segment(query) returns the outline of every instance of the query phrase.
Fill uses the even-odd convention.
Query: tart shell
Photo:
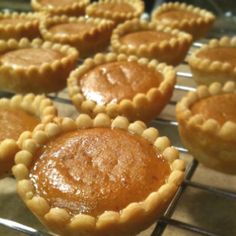
[[[40,31],[44,39],[57,43],[68,44],[78,49],[81,57],[85,57],[97,52],[104,50],[108,47],[110,40],[111,34],[114,27],[114,22],[106,19],[80,17],[80,18],[61,16],[54,16],[56,17],[47,18],[41,22],[40,27]],[[83,35],[60,35],[54,34],[49,31],[49,28],[54,25],[63,23],[80,23],[89,24],[91,23],[97,26],[95,27]]]
[[[218,82],[222,84],[223,84],[228,80],[236,82],[236,66],[227,62],[221,62],[216,60],[212,60],[201,58],[198,57],[197,54],[202,51],[210,48],[225,47],[229,47],[236,48],[236,37],[228,38],[230,37],[223,37],[219,40],[215,39],[211,40],[208,44],[203,46],[201,49],[194,51],[188,59],[188,62],[190,66],[193,76],[194,79],[197,84],[202,84],[209,85],[214,82]]]
[[[76,0],[75,3],[66,5],[65,6],[49,7],[45,6],[40,3],[40,0],[31,0],[31,5],[34,11],[41,11],[47,13],[48,13],[51,15],[61,15],[76,16],[80,16],[85,14],[85,9],[88,4],[89,4],[89,0]]]
[[[18,39],[25,37],[30,39],[34,39],[35,38],[40,37],[39,26],[39,22],[40,16],[36,14],[30,13],[19,13],[15,12],[11,13],[7,12],[5,13],[0,13],[0,20],[7,19],[11,19],[15,20],[20,19],[27,19],[29,20],[25,23],[18,22],[14,25],[5,23],[3,24],[2,25],[0,21],[0,39],[9,40],[7,39],[14,38],[20,40]]]
[[[159,7],[154,10],[152,14],[152,21],[162,24],[163,24],[172,28],[179,29],[189,33],[192,35],[194,40],[204,37],[207,35],[213,23],[214,23],[215,17],[211,12],[201,9],[192,5],[188,5],[184,3],[175,2],[171,2],[169,3],[165,3],[163,4]],[[155,18],[165,12],[171,11],[172,10],[182,10],[195,14],[199,14],[199,17],[196,19],[188,19],[169,21],[168,22],[157,19]]]
[[[121,24],[113,31],[111,40],[112,50],[118,53],[124,53],[130,55],[135,55],[138,57],[145,57],[151,59],[156,59],[161,62],[164,62],[168,64],[175,65],[179,64],[185,57],[190,46],[192,42],[192,38],[189,34],[163,26],[164,25],[158,25],[154,23],[149,23],[145,21],[140,21],[137,19],[130,21],[126,21],[125,23]],[[139,45],[139,47],[130,47],[129,45],[123,44],[120,39],[124,35],[134,32],[142,31],[143,30],[148,31],[163,32],[168,33],[175,37],[168,39],[164,40],[160,43],[144,44]]]
[[[179,123],[179,133],[184,144],[198,161],[208,167],[225,173],[236,174],[236,160],[235,156],[236,150],[236,123],[230,121],[226,121],[221,125],[216,119],[204,119],[203,115],[199,114],[192,115],[190,108],[194,103],[201,99],[220,94],[232,93],[236,93],[236,86],[234,82],[227,82],[222,86],[219,82],[214,82],[208,87],[204,85],[198,87],[196,91],[188,93],[177,105],[176,110],[176,116]]]
[[[80,112],[88,114],[94,117],[96,114],[103,112],[107,114],[113,118],[118,115],[122,115],[126,116],[129,120],[133,121],[139,119],[148,122],[152,119],[156,117],[161,111],[171,98],[176,80],[176,75],[175,71],[172,67],[167,65],[163,63],[159,64],[156,60],[149,60],[145,58],[138,58],[135,56],[128,56],[124,54],[114,54],[116,53],[100,54],[100,53],[95,55],[93,59],[90,58],[85,60],[83,64],[71,73],[68,82],[68,91],[73,103],[78,110]],[[80,86],[78,84],[78,78],[79,78],[88,71],[99,65],[110,62],[114,62],[115,61],[136,61],[136,62],[147,66],[147,68],[151,68],[159,72],[163,75],[163,79],[159,86],[160,87],[154,87],[148,90],[147,93],[138,93],[131,99],[123,99],[117,103],[111,103],[100,105],[93,101],[86,99],[82,93]]]
[[[117,24],[121,23],[127,20],[129,20],[135,18],[139,18],[143,12],[144,10],[144,4],[142,1],[138,0],[132,1],[132,2],[128,0],[99,0],[98,2],[94,2],[87,7],[86,10],[86,14],[90,16],[95,17],[106,18],[112,20]],[[127,13],[127,14],[123,12],[115,12],[106,10],[98,9],[99,4],[103,4],[102,3],[127,3],[131,5],[135,10],[134,12]]]
[[[8,41],[0,41],[0,54],[3,54],[13,50],[21,49],[26,48],[39,48],[52,49],[60,52],[64,55],[61,59],[53,61],[52,63],[44,63],[39,66],[30,66],[25,69],[20,67],[14,68],[10,66],[2,64],[0,66],[0,78],[1,76],[0,85],[1,89],[8,91],[22,93],[34,92],[35,93],[45,93],[54,92],[60,90],[65,87],[67,78],[71,70],[75,68],[78,57],[78,53],[76,49],[68,46],[67,45],[55,44],[51,42],[43,41],[40,39],[34,39],[32,42],[25,38],[23,38],[19,41],[10,38]]]
[[[57,114],[57,110],[53,104],[51,100],[42,95],[27,94],[23,96],[21,95],[16,95],[9,99],[4,98],[0,99],[0,108],[20,109],[27,112],[27,113],[31,114],[40,119],[41,123],[45,124],[52,121]],[[29,131],[24,131],[17,140],[11,139],[6,139],[0,142],[0,176],[3,176],[9,173],[14,163],[14,157],[16,153],[19,149],[19,145],[22,143],[22,139],[28,136]]]
[[[85,114],[80,114],[75,122],[69,118],[59,118],[56,122],[38,126],[29,136],[22,141],[21,149],[15,156],[20,157],[23,161],[16,164],[13,168],[13,172],[18,181],[17,188],[19,195],[34,214],[52,231],[61,235],[108,235],[131,235],[135,234],[149,225],[154,222],[156,218],[160,216],[172,198],[183,179],[185,166],[184,162],[178,158],[179,155],[177,150],[170,146],[169,138],[163,137],[158,137],[158,131],[153,128],[147,128],[143,122],[139,121],[130,124],[126,117],[116,117],[113,121],[105,114],[100,113],[93,119]],[[27,156],[33,156],[37,149],[49,140],[60,134],[74,130],[81,129],[90,128],[93,127],[108,127],[122,129],[128,132],[134,133],[143,137],[160,150],[164,157],[168,162],[171,168],[171,172],[165,184],[163,185],[155,192],[150,193],[146,199],[141,202],[133,202],[119,212],[113,211],[107,211],[96,217],[84,214],[72,215],[68,213],[66,209],[58,208],[52,208],[46,200],[36,194],[33,184],[29,178],[29,167],[31,162],[26,162]],[[29,143],[26,148],[25,143]]]

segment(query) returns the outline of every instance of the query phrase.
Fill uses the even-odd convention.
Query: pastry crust
[[[55,7],[51,7],[45,6],[40,3],[40,0],[31,0],[31,5],[34,11],[41,11],[47,13],[48,13],[51,15],[61,15],[76,16],[80,16],[85,14],[85,9],[87,5],[88,5],[90,1],[88,0],[74,0],[76,1],[72,4],[64,5]]]
[[[107,114],[113,118],[119,115],[123,115],[132,121],[140,119],[146,122],[150,121],[158,115],[170,99],[173,91],[176,80],[176,72],[172,66],[168,66],[163,63],[158,64],[157,60],[149,60],[145,58],[138,58],[135,56],[128,56],[124,54],[114,54],[116,53],[100,54],[100,53],[95,55],[93,59],[89,58],[85,60],[83,64],[71,73],[68,82],[68,91],[74,105],[75,105],[79,112],[86,113],[94,117],[97,113],[103,112]],[[154,87],[150,89],[145,93],[138,93],[131,99],[123,99],[117,103],[109,103],[102,105],[100,105],[93,101],[89,100],[84,96],[78,83],[78,79],[87,72],[97,66],[103,64],[110,62],[114,62],[116,61],[135,61],[140,64],[147,66],[147,69],[152,69],[159,72],[163,75],[163,79],[158,87]]]
[[[15,12],[9,13],[10,12],[6,12],[4,13],[0,13],[0,39],[4,39],[5,40],[12,38],[19,39],[25,37],[31,39],[35,38],[40,37],[39,26],[39,15],[34,13],[19,13]],[[14,24],[5,23],[1,24],[1,20],[5,20],[9,19],[16,20],[20,19],[27,20],[29,21],[23,23],[19,21]]]
[[[184,3],[174,2],[175,3],[169,2],[171,3],[165,3],[163,4],[159,7],[154,10],[152,14],[152,21],[163,24],[172,28],[174,28],[182,30],[191,34],[192,35],[194,40],[201,38],[206,36],[215,20],[215,16],[210,12],[199,8],[192,5],[188,5]],[[163,13],[165,13],[172,10],[180,10],[189,12],[194,14],[198,14],[199,16],[198,18],[188,19],[177,20],[169,21],[168,22],[164,20],[159,19],[155,19]]]
[[[179,130],[182,140],[185,145],[198,161],[209,167],[219,171],[231,174],[236,174],[236,160],[235,156],[236,150],[236,123],[227,120],[221,125],[216,119],[204,119],[203,115],[199,114],[192,115],[190,108],[194,103],[202,99],[220,94],[236,93],[236,83],[229,81],[222,86],[219,82],[214,82],[208,87],[204,85],[198,87],[196,91],[188,93],[177,105],[176,110],[176,114],[179,125]]]
[[[95,17],[106,18],[112,20],[117,24],[118,24],[127,20],[129,20],[135,18],[139,18],[143,12],[144,10],[144,4],[142,1],[138,0],[131,1],[127,0],[99,0],[98,2],[94,2],[87,7],[86,10],[86,14],[90,16]],[[136,11],[127,13],[123,12],[117,12],[99,9],[98,6],[104,3],[116,3],[121,4],[123,3],[131,5],[134,9]]]
[[[1,77],[0,84],[1,89],[4,90],[13,92],[26,93],[30,92],[39,93],[43,93],[54,92],[59,90],[65,87],[67,78],[71,70],[75,68],[78,57],[78,53],[76,49],[65,45],[57,44],[39,39],[34,39],[32,42],[25,38],[18,41],[14,39],[10,39],[7,41],[0,41],[0,54],[2,55],[7,52],[19,49],[28,48],[36,48],[51,49],[62,53],[63,57],[60,59],[55,60],[51,63],[46,62],[38,66],[32,65],[26,68],[18,67],[8,65],[0,64],[0,76]]]
[[[97,52],[104,50],[109,44],[112,31],[115,25],[113,21],[105,19],[96,18],[78,17],[80,18],[72,17],[60,16],[56,16],[47,18],[40,23],[40,31],[44,39],[54,42],[64,44],[68,44],[78,49],[81,57],[85,57]],[[92,24],[95,26],[83,34],[70,34],[66,35],[54,34],[49,30],[50,27],[56,25],[64,23],[73,23]]]
[[[19,194],[23,200],[33,213],[52,231],[61,235],[108,235],[132,235],[142,230],[155,221],[163,212],[174,195],[178,187],[181,183],[184,177],[185,164],[183,160],[178,159],[179,154],[177,150],[170,146],[169,138],[163,137],[158,137],[158,131],[153,128],[147,128],[143,122],[139,121],[130,124],[126,117],[117,116],[113,121],[105,114],[100,113],[93,119],[85,114],[80,114],[75,122],[69,118],[59,118],[56,123],[50,123],[46,125],[41,125],[36,129],[26,138],[22,142],[20,146],[21,150],[15,155],[23,161],[17,163],[13,168],[13,172],[18,181],[17,188]],[[32,161],[28,161],[28,157],[32,157],[40,146],[59,134],[79,129],[91,128],[92,127],[108,127],[122,129],[128,132],[134,133],[143,137],[160,150],[162,154],[169,164],[171,169],[171,172],[165,184],[160,187],[157,191],[150,193],[146,199],[141,202],[133,202],[119,212],[113,211],[107,211],[96,217],[83,214],[74,215],[70,213],[65,209],[51,207],[47,200],[36,194],[32,181],[29,178],[29,167]]]
[[[20,109],[40,119],[41,123],[45,124],[51,122],[55,118],[57,114],[57,110],[50,99],[47,98],[43,95],[26,94],[25,96],[19,95],[15,95],[10,99],[4,98],[0,99],[0,108]],[[14,157],[16,153],[19,149],[18,145],[22,142],[20,141],[29,135],[29,131],[24,131],[17,140],[11,139],[6,139],[0,142],[0,176],[3,176],[9,173],[14,163]]]
[[[230,38],[225,36],[220,39],[219,40],[215,39],[210,40],[208,44],[203,46],[201,49],[194,51],[188,59],[188,62],[191,68],[192,74],[193,72],[193,77],[197,84],[202,84],[209,85],[215,81],[216,81],[222,84],[229,80],[234,81],[236,81],[236,66],[228,62],[221,62],[216,60],[212,60],[201,58],[198,57],[197,54],[202,51],[206,50],[210,48],[214,48],[227,47],[236,48],[236,37],[234,37]]]
[[[138,20],[139,19],[135,19],[131,21],[126,21],[125,23],[121,24],[113,31],[111,40],[112,50],[118,53],[124,53],[130,55],[135,55],[138,57],[145,57],[151,59],[156,59],[161,62],[164,62],[168,64],[175,65],[179,64],[185,57],[190,46],[192,42],[192,38],[189,34],[175,30],[165,26]],[[173,36],[171,39],[165,39],[160,42],[156,42],[149,44],[141,44],[137,47],[132,47],[121,42],[121,37],[130,33],[141,31],[147,31],[162,32],[167,33]]]

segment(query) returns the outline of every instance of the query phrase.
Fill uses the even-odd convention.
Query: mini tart
[[[66,45],[56,44],[51,42],[43,41],[39,39],[35,39],[31,41],[23,37],[19,42],[14,39],[11,39],[7,41],[0,41],[0,86],[2,90],[14,92],[25,93],[29,92],[42,93],[55,92],[65,87],[67,78],[71,70],[75,68],[76,62],[78,58],[78,54],[77,50]]]
[[[156,220],[165,209],[182,181],[184,176],[185,163],[178,158],[178,151],[171,146],[167,137],[158,137],[158,131],[153,128],[147,128],[143,122],[137,121],[133,123],[129,123],[126,117],[116,117],[113,121],[106,114],[99,114],[93,120],[87,114],[82,114],[74,121],[69,118],[57,119],[57,123],[50,123],[46,125],[40,125],[26,138],[21,143],[21,149],[15,156],[16,164],[13,168],[13,172],[18,181],[17,188],[19,194],[23,200],[30,209],[50,230],[61,235],[114,235],[133,235],[147,227]],[[130,140],[137,139],[145,145],[139,145],[138,150],[144,150],[146,146],[161,155],[163,164],[169,169],[168,174],[161,177],[163,181],[161,186],[147,193],[146,197],[139,201],[132,201],[120,209],[116,210],[103,210],[97,214],[81,213],[94,207],[86,208],[86,203],[80,207],[75,207],[75,213],[68,209],[74,206],[72,205],[64,207],[55,206],[57,203],[61,206],[62,201],[55,203],[53,199],[49,200],[39,194],[37,183],[32,181],[37,170],[37,165],[45,164],[45,174],[49,177],[44,178],[45,190],[51,190],[47,188],[48,178],[53,175],[55,176],[56,184],[62,190],[54,193],[58,196],[59,192],[70,192],[70,187],[64,182],[63,178],[70,175],[71,181],[75,183],[75,188],[83,182],[79,177],[77,172],[76,176],[68,174],[77,169],[86,180],[86,186],[90,189],[92,184],[95,195],[99,192],[103,194],[104,199],[110,199],[107,197],[118,193],[108,190],[125,182],[125,184],[122,188],[118,187],[120,192],[124,191],[130,196],[136,198],[136,196],[129,193],[125,186],[130,186],[130,178],[139,184],[144,185],[146,182],[141,182],[133,174],[138,169],[132,168],[138,163],[140,163],[139,154],[137,150],[128,148],[127,137],[131,145]],[[44,157],[36,159],[50,147],[53,151],[62,161],[57,168],[52,168],[52,175],[46,171],[48,162],[44,162]],[[114,161],[114,157],[106,158],[113,149],[110,137],[111,133],[114,141],[114,146],[122,153],[124,149],[129,157],[131,154],[132,163],[121,163],[124,156],[120,159],[119,153],[114,155],[120,162]],[[79,158],[85,158],[84,167],[76,164],[72,164],[67,165],[62,153],[55,151],[58,147],[62,152],[68,150],[68,143],[71,148],[69,152],[76,163]],[[117,200],[113,200],[112,204],[119,203],[126,199],[127,194],[122,200],[122,194],[118,195]],[[93,193],[89,191],[84,191],[85,197],[89,201]],[[107,168],[102,168],[107,165],[114,166],[111,174]],[[74,192],[84,198],[80,188]],[[63,175],[56,176],[57,170],[63,173],[63,169],[66,169]],[[83,134],[93,133],[95,131],[95,136],[83,136]],[[82,134],[82,140],[78,142],[76,137]],[[125,149],[117,147],[115,139],[119,145],[124,145]],[[80,154],[76,151],[76,158],[73,157],[72,151],[78,150]],[[116,179],[117,173],[121,173],[123,177]],[[101,175],[96,175],[97,168],[101,170]],[[150,172],[143,166],[145,173],[149,175]],[[126,164],[132,167],[126,172]],[[99,182],[107,182],[106,188]],[[101,198],[96,198],[95,202],[101,202]],[[61,149],[62,139],[65,146]],[[101,132],[101,139],[96,137]],[[107,200],[101,204],[109,204]],[[117,140],[117,134],[123,134],[119,137]],[[107,177],[102,178],[104,172]],[[117,168],[121,164],[122,169]],[[73,197],[70,193],[67,197]],[[76,144],[80,145],[73,149]],[[143,175],[138,172],[137,176]],[[89,145],[84,149],[84,145]],[[71,158],[66,160],[70,162]],[[108,205],[103,207],[107,209]],[[136,190],[140,189],[138,186]],[[51,164],[54,165],[52,160]]]
[[[42,95],[28,94],[24,96],[20,95],[15,95],[10,99],[4,98],[0,99],[0,175],[1,177],[9,173],[14,163],[14,156],[19,149],[18,144],[22,142],[20,141],[29,135],[29,131],[32,131],[37,124],[42,123],[47,123],[52,121],[57,114],[57,111],[53,104],[51,100]]]
[[[90,16],[95,17],[106,18],[112,20],[117,24],[121,23],[127,20],[140,17],[144,10],[144,4],[142,1],[138,0],[133,1],[127,0],[99,0],[98,2],[94,2],[87,7],[86,10],[86,14]]]
[[[156,60],[149,60],[145,58],[138,58],[135,56],[129,56],[122,54],[109,53],[107,54],[96,54],[94,58],[86,59],[83,64],[70,74],[68,81],[68,91],[73,103],[80,112],[94,116],[101,112],[107,113],[110,117],[114,118],[118,115],[124,115],[131,121],[139,119],[147,122],[156,117],[168,102],[172,94],[176,80],[176,73],[172,66],[167,66],[163,63],[159,64]]]
[[[46,20],[41,22],[40,26],[40,30],[43,38],[50,41],[64,44],[68,44],[78,49],[81,57],[85,57],[94,53],[104,50],[108,47],[110,40],[111,34],[114,27],[114,22],[109,20],[96,18],[89,18],[81,17],[79,18],[62,16],[56,16],[51,18],[47,18]]]
[[[160,25],[153,23],[149,23],[145,21],[140,21],[137,19],[130,21],[126,21],[125,23],[121,24],[113,31],[111,40],[112,50],[118,53],[124,53],[130,55],[135,55],[139,57],[145,57],[151,59],[156,59],[161,62],[164,62],[168,64],[175,65],[179,64],[184,58],[192,42],[192,38],[189,34]]]
[[[202,9],[183,3],[176,2],[172,3],[165,3],[160,6],[153,11],[152,16],[152,21],[174,28],[182,30],[191,34],[194,40],[204,37],[207,35],[213,23],[214,23],[215,17],[212,13]]]
[[[236,103],[236,90],[234,82],[229,81],[222,85],[217,82],[213,83],[208,87],[204,85],[198,87],[195,92],[191,92],[178,103],[176,109],[176,114],[179,125],[179,131],[183,142],[196,159],[208,167],[223,172],[231,174],[236,174],[236,159],[235,155],[236,151],[236,115],[235,111]]]
[[[15,12],[11,13],[8,12],[4,13],[0,13],[0,39],[2,39],[6,40],[12,38],[19,39],[25,37],[31,39],[35,38],[40,37],[39,26],[39,17],[37,14],[27,13],[19,13]]]
[[[208,85],[215,81],[216,81],[222,84],[229,80],[236,81],[236,37],[231,38],[227,37],[223,37],[218,40],[214,39],[210,41],[207,45],[204,45],[201,49],[194,51],[188,59],[188,62],[191,68],[192,74],[193,72],[193,77],[197,84],[203,84]]]
[[[47,13],[48,13],[51,15],[61,15],[76,16],[80,16],[85,14],[85,9],[88,4],[89,4],[89,0],[31,0],[31,5],[34,11],[41,11]]]

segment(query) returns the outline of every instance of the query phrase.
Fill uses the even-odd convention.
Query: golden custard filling
[[[67,35],[78,35],[82,36],[91,31],[96,29],[95,25],[90,23],[84,22],[71,23],[73,22],[69,23],[58,24],[53,26],[52,25],[49,29],[49,33],[50,32],[54,34],[62,36]]]
[[[132,5],[125,2],[120,3],[118,2],[114,3],[110,2],[104,2],[102,3],[98,3],[100,4],[96,5],[96,10],[100,10],[113,12],[113,13],[115,12],[128,14],[126,13],[132,13],[136,10],[132,7]]]
[[[74,3],[75,3],[79,2],[75,0],[40,0],[40,3],[43,5],[50,7],[57,7],[61,6],[70,5]]]
[[[236,94],[220,94],[222,95],[218,95],[199,100],[191,106],[191,110],[193,114],[202,114],[205,119],[209,119],[211,118],[217,120],[221,125],[225,123],[227,121],[231,121],[236,123]]]
[[[51,63],[56,60],[63,58],[63,54],[58,51],[50,49],[36,48],[25,48],[23,49],[19,49],[7,52],[1,56],[0,57],[0,64],[2,65],[9,66],[15,68],[27,68],[32,65],[33,66],[40,66],[44,63]]]
[[[52,207],[57,207],[64,208],[74,214],[88,214],[93,216],[97,216],[108,210],[118,211],[126,207],[129,203],[143,201],[152,191],[157,191],[160,186],[164,184],[166,179],[170,173],[170,167],[158,150],[146,140],[140,136],[134,135],[122,130],[106,128],[92,128],[90,129],[80,130],[62,134],[42,147],[35,156],[35,162],[30,171],[30,177],[34,184],[37,194],[47,199]]]
[[[9,138],[17,140],[21,133],[27,130],[28,131],[32,131],[36,125],[40,123],[40,120],[34,116],[20,109],[12,109],[0,108],[0,141],[2,141],[7,138]]]
[[[162,41],[171,39],[173,37],[171,34],[159,31],[143,30],[144,31],[132,32],[127,34],[123,36],[122,36],[120,40],[122,44],[126,44],[126,45],[134,47],[138,47],[142,44],[146,44],[157,43],[161,43]]]
[[[30,21],[29,19],[17,18],[3,18],[1,19],[0,20],[0,24],[5,24],[3,25],[8,24],[13,25],[20,24],[24,24],[30,22]]]
[[[136,62],[119,61],[121,62],[113,62],[100,65],[89,71],[80,78],[79,79],[80,86],[83,94],[87,99],[94,101],[98,104],[116,103],[124,99],[131,99],[138,93],[146,93],[150,89],[154,87],[158,87],[164,77],[158,72],[151,69],[144,65],[139,64]]]
[[[217,47],[213,48],[208,48],[204,50],[199,51],[196,56],[200,58],[207,59],[214,61],[227,62],[233,65],[234,66],[236,66],[236,48],[232,47]]]
[[[199,15],[192,12],[182,10],[178,9],[171,9],[171,10],[164,12],[163,11],[160,15],[156,15],[155,18],[167,21],[180,21],[185,19],[189,20],[192,19],[196,19],[200,17]]]

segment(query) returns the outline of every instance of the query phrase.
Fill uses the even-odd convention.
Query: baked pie
[[[81,17],[80,18],[61,16],[54,16],[56,17],[47,18],[41,22],[40,26],[40,30],[43,37],[46,40],[63,44],[68,44],[78,49],[81,57],[85,57],[91,54],[104,50],[109,46],[111,34],[114,27],[114,22],[106,19],[93,18]]]
[[[25,37],[31,39],[35,38],[40,37],[39,26],[39,17],[37,14],[29,13],[21,13],[13,12],[11,13],[8,12],[4,13],[0,13],[0,39],[2,39],[6,40],[12,38],[19,39]]]
[[[52,231],[61,235],[133,235],[149,226],[164,211],[183,179],[185,165],[183,161],[178,158],[178,151],[171,146],[167,137],[158,137],[158,131],[153,128],[147,128],[143,122],[139,121],[130,124],[126,117],[116,117],[113,121],[106,114],[99,114],[93,120],[87,114],[82,114],[74,121],[69,118],[63,118],[54,123],[40,126],[40,129],[35,129],[31,135],[22,142],[21,150],[15,155],[23,160],[13,167],[13,172],[18,181],[17,188],[19,195],[34,214]],[[28,148],[23,147],[26,142],[30,144]]]
[[[111,40],[112,50],[118,53],[124,53],[130,55],[135,55],[139,57],[145,57],[151,59],[156,59],[161,62],[164,62],[168,64],[175,65],[179,64],[185,57],[190,46],[192,42],[192,38],[189,34],[175,30],[165,26],[138,20],[139,19],[135,19],[131,21],[126,21],[125,23],[121,24],[113,31]]]
[[[89,58],[84,61],[84,63],[71,73],[68,82],[68,91],[73,103],[80,112],[94,116],[101,112],[107,113],[112,118],[118,115],[124,115],[130,120],[135,120],[140,119],[147,122],[156,117],[168,102],[172,94],[176,79],[176,74],[174,68],[163,63],[159,64],[156,60],[149,60],[146,58],[138,58],[135,56],[129,56],[122,54],[109,53],[107,54],[96,54],[93,59]]]
[[[216,81],[222,84],[229,80],[236,81],[236,37],[228,38],[230,37],[223,37],[218,40],[216,39],[210,40],[209,43],[198,50],[194,51],[188,59],[189,64],[193,75],[194,80],[199,84],[204,84],[208,85],[215,81]]]
[[[76,16],[80,16],[85,14],[85,9],[88,4],[89,4],[89,0],[31,0],[31,5],[34,11],[41,11],[47,13],[48,13],[51,15],[61,15]]]
[[[140,17],[144,10],[144,4],[142,1],[138,0],[131,1],[129,0],[99,0],[98,2],[94,2],[87,7],[86,10],[86,14],[90,16],[95,17],[106,18],[112,20],[117,24],[121,23],[127,20]]]
[[[20,95],[15,95],[10,99],[4,98],[0,99],[0,177],[1,177],[9,173],[14,163],[14,157],[16,153],[19,149],[18,144],[20,144],[22,139],[29,136],[29,131],[31,131],[40,123],[46,123],[52,121],[55,116],[57,115],[57,111],[52,102],[47,98],[42,95],[36,96],[32,94],[28,94],[24,96]],[[16,159],[16,163],[17,162],[23,159]]]
[[[38,93],[42,93],[55,92],[65,87],[67,78],[71,70],[75,68],[78,57],[78,53],[77,50],[66,45],[57,44],[36,39],[30,41],[23,37],[21,40],[10,39],[7,41],[0,41],[0,88],[7,91],[23,93],[31,92]]]
[[[222,85],[217,82],[212,83],[209,87],[202,85],[197,88],[196,92],[191,92],[178,103],[176,110],[176,114],[179,125],[179,129],[180,135],[184,144],[198,161],[209,167],[219,171],[231,174],[236,174],[236,114],[235,110],[236,104],[236,91],[235,82],[229,81]]]
[[[196,40],[200,38],[205,37],[208,33],[215,20],[215,16],[210,12],[199,8],[192,5],[188,5],[184,3],[174,2],[175,3],[169,2],[171,3],[165,3],[155,9],[152,14],[152,21],[168,26],[172,28],[179,29],[189,33],[192,35],[194,40]]]

